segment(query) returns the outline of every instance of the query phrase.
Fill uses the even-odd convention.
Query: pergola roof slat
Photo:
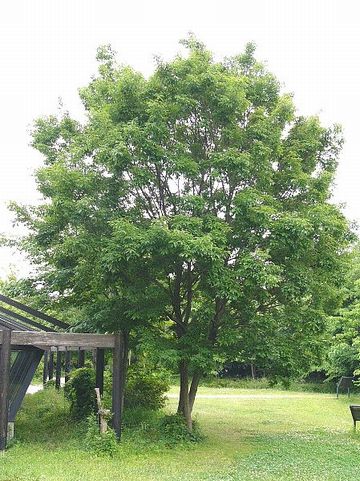
[[[22,330],[26,331],[28,328],[20,323],[9,317],[5,315],[0,312],[0,328],[3,327],[13,330]]]
[[[24,325],[24,330],[29,330],[29,326],[34,327],[37,329],[49,332],[51,332],[53,329],[38,323],[19,314],[13,311],[11,311],[1,306],[0,307],[0,316],[5,315],[5,318],[9,320],[9,317],[13,323],[14,321],[12,320],[17,320],[21,322],[20,326],[21,325]],[[15,322],[14,325],[15,327]]]
[[[6,296],[0,294],[0,301],[1,301],[26,313],[43,320],[48,323],[52,325],[66,329],[70,327],[68,324],[53,317],[43,313],[35,309],[25,305]]]

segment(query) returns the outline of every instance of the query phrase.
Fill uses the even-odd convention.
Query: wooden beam
[[[57,352],[58,350],[63,352],[70,351],[68,352],[73,352],[86,351],[93,350],[93,348],[86,347],[80,346],[48,346],[48,349],[52,351],[53,352]],[[47,347],[43,345],[41,347],[43,349]],[[40,346],[37,345],[37,347],[40,347]]]
[[[53,325],[66,329],[70,327],[69,324],[63,322],[53,317],[43,313],[37,310],[25,305],[6,296],[0,294],[0,301],[1,301],[26,313],[43,320]]]
[[[80,346],[57,346],[41,344],[31,345],[18,345],[12,344],[12,350],[19,351],[21,350],[25,350],[29,351],[39,349],[37,350],[47,351],[55,353],[59,350],[59,351],[64,352],[68,351],[72,352],[87,351],[93,351],[94,348],[84,347]],[[1,325],[0,328],[1,330]],[[0,344],[1,346],[1,341]]]
[[[71,333],[46,332],[26,331],[12,331],[12,336],[11,340],[12,344],[21,346],[22,345],[26,346],[27,345],[45,346],[68,347],[80,347],[84,349],[103,348],[114,348],[115,344],[115,336],[110,334]],[[0,330],[0,344],[2,344],[2,336]]]
[[[2,330],[2,342],[0,356],[0,451],[4,451],[6,449],[8,424],[9,394],[9,377],[10,369],[11,347],[11,330]]]

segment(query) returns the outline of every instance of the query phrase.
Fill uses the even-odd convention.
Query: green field
[[[181,481],[249,481],[253,480],[270,481],[296,480],[301,481],[360,481],[360,435],[353,432],[348,398],[344,396],[338,401],[333,395],[271,390],[253,390],[222,388],[201,388],[195,410],[195,415],[201,426],[206,438],[203,442],[189,446],[167,447],[148,440],[146,422],[141,426],[135,436],[132,430],[126,429],[123,442],[114,458],[97,457],[86,451],[73,424],[68,422],[66,404],[60,395],[50,406],[38,405],[39,420],[35,417],[36,395],[28,397],[17,422],[17,441],[0,460],[0,481],[45,481],[50,480],[65,481]],[[175,390],[170,392],[167,410],[175,410]],[[360,398],[352,397],[350,403],[360,403]],[[51,422],[53,429],[47,428]]]

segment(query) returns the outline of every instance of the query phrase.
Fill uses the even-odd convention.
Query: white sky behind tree
[[[39,200],[33,176],[34,169],[41,164],[41,156],[29,147],[29,130],[36,117],[57,113],[59,96],[72,116],[81,119],[83,112],[77,93],[79,87],[86,85],[97,68],[95,57],[97,46],[110,43],[118,53],[118,60],[150,76],[154,67],[154,54],[169,59],[181,50],[178,41],[192,31],[219,58],[241,52],[248,41],[257,43],[257,58],[266,62],[268,67],[284,85],[284,90],[295,94],[295,103],[301,115],[319,115],[325,125],[336,123],[342,124],[346,141],[340,160],[334,192],[334,202],[345,204],[344,211],[351,220],[360,221],[359,202],[360,171],[358,149],[360,134],[360,32],[359,23],[360,5],[357,0],[253,0],[249,2],[238,0],[178,0],[125,1],[115,0],[14,0],[0,4],[0,57],[1,61],[0,90],[0,233],[15,236],[20,232],[12,227],[12,218],[6,207],[7,201],[14,200],[21,203],[33,203]],[[29,269],[25,259],[4,248],[0,248],[0,277],[5,277],[11,270],[23,276]]]

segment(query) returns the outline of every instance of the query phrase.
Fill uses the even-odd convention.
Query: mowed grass
[[[290,480],[305,481],[360,481],[360,425],[358,434],[353,432],[348,398],[343,395],[338,401],[333,395],[321,394],[298,393],[274,390],[260,390],[201,388],[195,409],[195,417],[199,422],[206,437],[202,443],[189,446],[168,447],[152,442],[148,439],[146,423],[136,432],[125,430],[123,443],[113,458],[97,457],[86,451],[76,426],[67,421],[67,408],[61,396],[55,399],[50,410],[41,413],[39,422],[28,418],[34,409],[35,398],[28,398],[19,417],[17,425],[17,441],[0,460],[0,481],[9,481],[81,481],[186,481],[286,481]],[[174,411],[176,407],[175,389],[170,391],[170,398],[166,410]],[[360,398],[352,397],[350,403],[360,403]],[[53,430],[46,429],[54,416]]]

